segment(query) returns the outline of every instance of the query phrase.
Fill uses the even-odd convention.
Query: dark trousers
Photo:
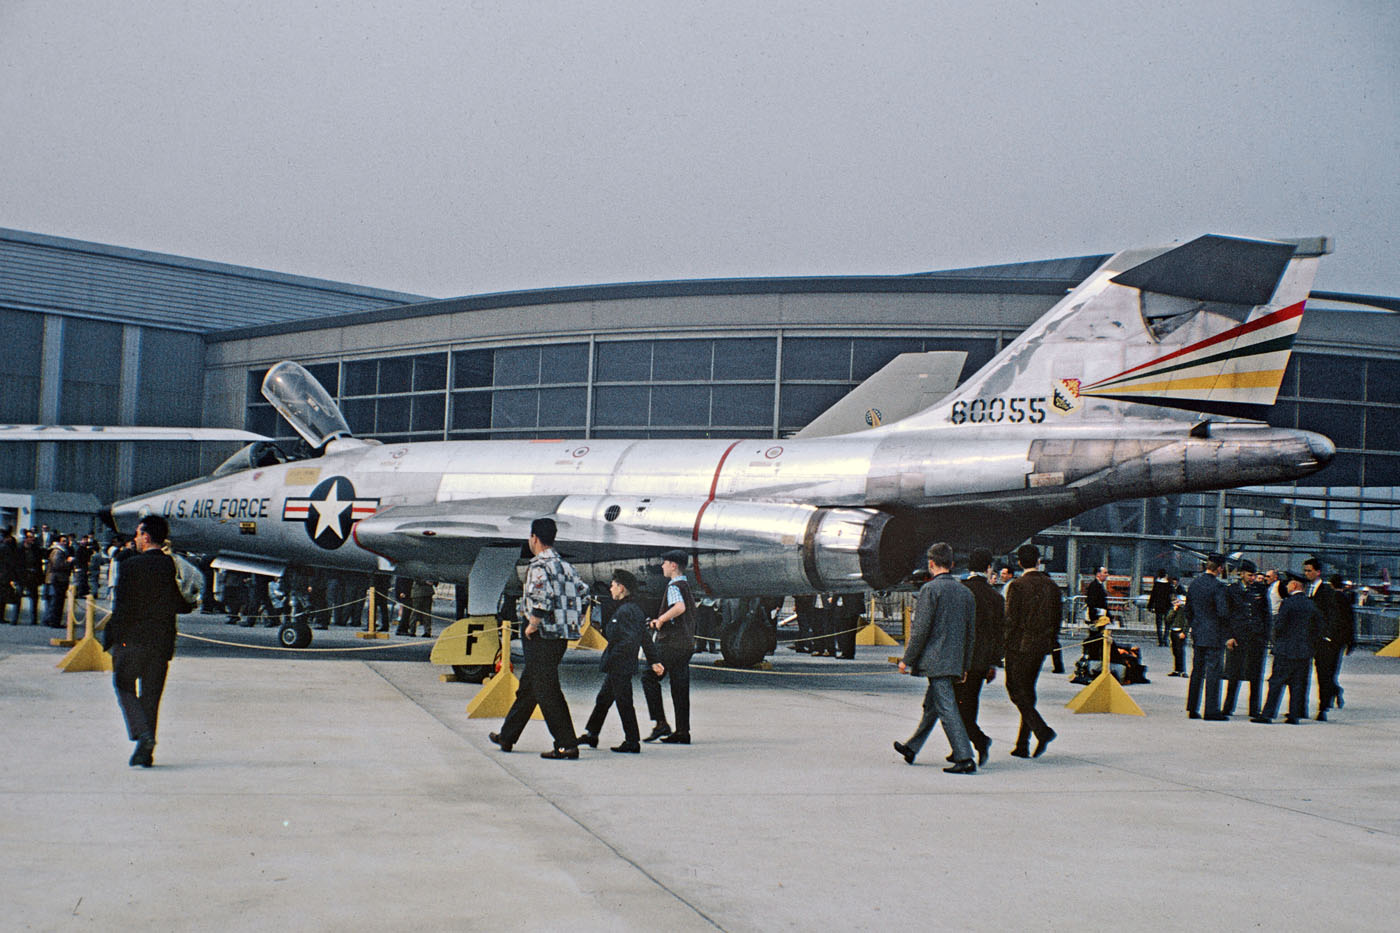
[[[1185,654],[1186,644],[1186,635],[1175,630],[1168,635],[1173,659],[1173,673],[1186,674]]]
[[[1268,696],[1261,714],[1263,718],[1272,719],[1277,714],[1284,687],[1288,686],[1289,694],[1288,718],[1293,719],[1301,719],[1306,717],[1306,710],[1309,675],[1309,658],[1281,658],[1275,655],[1268,683]]]
[[[1228,650],[1225,665],[1226,689],[1222,712],[1228,715],[1234,713],[1241,682],[1249,683],[1249,715],[1254,718],[1260,714],[1264,693],[1264,677],[1265,645],[1262,639],[1242,638],[1235,649]]]
[[[666,672],[658,677],[649,666],[642,676],[642,684],[649,716],[656,723],[667,723],[660,685],[662,678],[669,678],[671,695],[675,716],[674,729],[676,733],[688,734],[690,730],[689,708],[690,652],[688,647],[680,648],[664,647],[658,644],[657,648],[660,662]]]
[[[1057,633],[1054,648],[1051,650],[1050,655],[1052,662],[1052,673],[1060,674],[1065,673],[1065,668],[1063,663],[1062,652],[1058,634]]]
[[[1318,684],[1318,696],[1319,712],[1325,711],[1335,705],[1337,686],[1337,673],[1339,664],[1340,650],[1331,640],[1324,640],[1318,646],[1314,655],[1314,663]]]
[[[37,626],[40,621],[40,609],[39,586],[35,584],[26,584],[18,586],[18,592],[21,599],[27,596],[30,602],[31,614],[31,624]],[[20,607],[17,603],[16,610],[16,624],[20,624],[22,612]]]
[[[113,684],[125,721],[129,738],[134,741],[144,737],[154,741],[159,706],[168,670],[168,661],[150,649],[137,646],[118,646],[113,651]]]
[[[1221,681],[1223,674],[1225,648],[1221,647],[1208,647],[1196,645],[1193,649],[1192,661],[1186,705],[1188,712],[1197,713],[1201,712],[1202,691],[1204,687],[1204,715],[1211,716],[1221,715]]]
[[[1033,734],[1039,739],[1047,737],[1053,732],[1036,710],[1036,683],[1044,661],[1044,654],[1008,651],[1005,655],[1006,687],[1009,698],[1019,711],[1021,717],[1016,746],[1020,749],[1028,749],[1029,737]]]
[[[922,717],[915,731],[906,744],[916,753],[920,750],[934,727],[941,720],[955,762],[973,760],[973,751],[963,724],[954,690],[955,677],[929,677],[923,705]]]
[[[980,695],[985,678],[974,671],[963,682],[955,682],[953,687],[958,709],[966,734],[974,746],[981,748],[989,739],[976,722],[980,706]]]
[[[68,585],[68,579],[62,581],[44,585],[45,597],[45,603],[43,621],[46,626],[57,628],[64,627],[66,623],[63,610],[66,604]]]
[[[504,720],[500,735],[504,744],[515,744],[538,704],[556,748],[569,749],[578,747],[568,706],[560,685],[558,668],[567,648],[567,639],[544,639],[536,637],[523,639],[524,666],[519,676],[519,687],[514,701]]]
[[[1167,646],[1167,631],[1165,622],[1168,612],[1164,611],[1158,611],[1154,613],[1155,617],[1156,634],[1158,646]]]
[[[623,728],[625,740],[631,744],[640,741],[640,731],[633,701],[632,677],[633,671],[608,671],[596,698],[593,710],[586,723],[585,732],[594,735],[599,734],[610,708],[615,705]]]

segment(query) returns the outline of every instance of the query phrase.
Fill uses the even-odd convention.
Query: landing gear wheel
[[[494,672],[494,665],[454,665],[452,667],[457,682],[481,683]]]
[[[312,631],[309,625],[303,622],[292,622],[283,625],[279,630],[279,640],[281,647],[299,649],[308,647],[312,641]]]

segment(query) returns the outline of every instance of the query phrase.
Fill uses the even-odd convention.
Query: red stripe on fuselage
[[[700,526],[703,515],[716,496],[718,481],[723,467],[730,454],[742,441],[734,441],[726,449],[719,459],[712,477],[712,481],[708,496],[698,510],[692,531],[692,544],[698,544]],[[709,595],[710,592],[703,582],[700,570],[698,555],[698,549],[692,547],[692,562],[697,584]]]

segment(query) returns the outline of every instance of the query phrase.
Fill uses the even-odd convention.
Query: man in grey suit
[[[1192,637],[1193,653],[1187,699],[1188,718],[1210,721],[1228,720],[1229,716],[1223,713],[1221,701],[1221,682],[1224,672],[1225,650],[1237,648],[1237,642],[1231,635],[1230,609],[1226,586],[1219,579],[1225,561],[1219,554],[1211,554],[1207,559],[1205,572],[1192,581],[1187,593],[1186,614]],[[1204,687],[1204,715],[1199,711]]]
[[[907,743],[894,742],[894,747],[911,766],[929,734],[940,719],[952,750],[952,765],[943,770],[948,773],[969,774],[976,771],[973,751],[957,705],[954,684],[965,679],[972,664],[975,620],[975,599],[971,591],[952,575],[953,557],[951,546],[937,542],[926,552],[931,579],[920,589],[904,658],[899,663],[899,672],[926,676],[928,680],[921,721]]]

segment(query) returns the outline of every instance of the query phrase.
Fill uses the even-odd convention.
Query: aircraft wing
[[[0,440],[23,441],[114,441],[118,442],[153,441],[215,442],[222,441],[248,442],[272,439],[258,433],[237,429],[188,427],[167,427],[29,424],[25,425],[0,425]]]
[[[354,539],[361,547],[398,565],[416,565],[424,568],[461,566],[474,560],[480,549],[491,547],[519,547],[528,539],[533,519],[550,516],[558,525],[558,551],[569,560],[600,560],[695,546],[691,533],[609,521],[605,508],[617,498],[541,496],[457,500],[419,506],[402,506],[387,508],[354,525]],[[705,551],[737,551],[739,546],[706,542]]]

